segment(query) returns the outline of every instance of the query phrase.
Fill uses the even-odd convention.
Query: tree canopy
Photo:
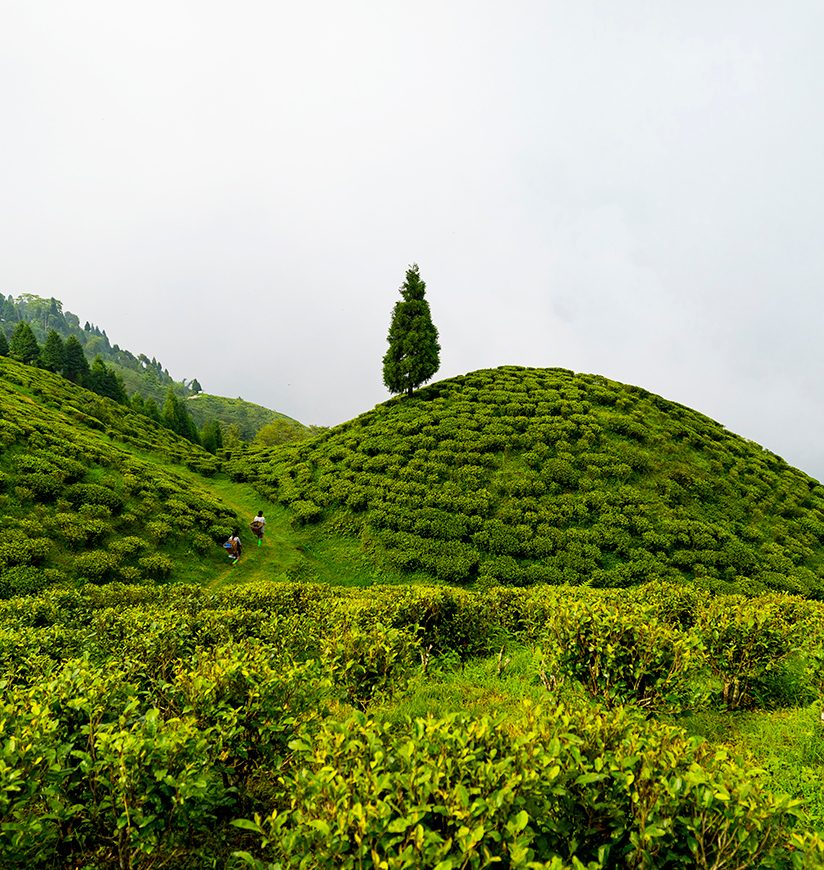
[[[406,271],[406,279],[400,290],[402,299],[394,305],[388,337],[389,347],[383,359],[383,382],[391,393],[406,393],[411,396],[414,389],[430,380],[438,370],[440,347],[437,330],[432,321],[429,304],[425,298],[426,284],[420,277],[418,264],[414,264]]]
[[[9,342],[10,355],[14,358],[23,363],[32,364],[38,360],[40,352],[40,348],[34,335],[28,323],[21,321],[16,326]]]

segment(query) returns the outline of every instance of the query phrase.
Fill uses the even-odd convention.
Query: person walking
[[[228,539],[224,546],[227,548],[229,557],[232,565],[236,564],[240,557],[242,550],[242,546],[238,530],[234,529]]]
[[[257,538],[257,543],[258,547],[262,546],[263,539],[266,521],[262,510],[259,510],[256,516],[250,524],[251,531],[254,533]]]

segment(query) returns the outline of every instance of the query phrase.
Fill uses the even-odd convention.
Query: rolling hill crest
[[[269,496],[290,507],[297,522],[357,538],[373,564],[444,582],[528,585],[539,582],[625,587],[653,579],[688,580],[723,591],[789,590],[817,597],[824,593],[824,490],[818,482],[758,445],[732,433],[704,415],[639,388],[567,370],[506,367],[475,372],[428,386],[411,397],[398,397],[308,442],[279,448],[251,450],[236,455],[228,467],[235,479],[250,481]]]

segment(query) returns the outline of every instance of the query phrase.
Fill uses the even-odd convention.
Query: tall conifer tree
[[[82,346],[75,336],[71,335],[65,340],[64,353],[63,375],[72,382],[79,384],[84,384],[90,373],[89,365]]]
[[[414,389],[432,378],[439,368],[439,356],[440,348],[437,329],[432,322],[429,304],[425,298],[425,282],[421,280],[417,264],[413,264],[406,272],[406,279],[400,290],[402,300],[397,302],[394,307],[388,337],[389,347],[383,359],[383,382],[391,393],[406,393],[410,396]]]
[[[8,356],[9,352],[9,348],[8,341],[6,337],[5,332],[0,327],[0,356]]]
[[[32,330],[28,323],[24,321],[20,321],[15,328],[9,343],[10,355],[23,363],[32,364],[38,360],[40,352],[40,348]]]
[[[60,336],[55,329],[51,329],[48,334],[41,353],[41,365],[46,369],[53,372],[61,372],[63,368],[65,353],[64,344]]]

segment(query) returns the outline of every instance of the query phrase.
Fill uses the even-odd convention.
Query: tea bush
[[[156,860],[183,867],[230,861],[230,852],[246,853],[246,861],[297,866],[309,854],[322,866],[358,866],[357,861],[386,861],[389,866],[472,866],[498,858],[516,865],[596,866],[814,866],[815,838],[793,835],[794,804],[764,791],[756,772],[648,717],[654,710],[678,710],[692,691],[702,657],[696,639],[706,607],[703,592],[653,585],[640,590],[594,590],[583,587],[492,588],[482,593],[442,587],[334,588],[317,584],[253,584],[212,592],[195,586],[109,585],[68,589],[51,586],[36,594],[0,601],[0,863],[4,866],[142,866]],[[521,642],[545,658],[544,680],[566,677],[541,707],[506,704],[507,714],[378,718],[410,691],[484,656],[496,656],[500,676],[504,648]],[[735,601],[741,613],[772,608],[795,633],[792,648],[813,660],[821,651],[822,606],[786,595]],[[605,638],[597,675],[591,667],[594,626]],[[585,702],[571,687],[580,679],[608,706]],[[131,557],[146,551],[132,540],[122,552]],[[500,681],[490,706],[503,703]],[[554,635],[570,642],[551,647]]]
[[[241,854],[251,867],[307,867],[306,856],[323,855],[324,862],[336,867],[387,866],[392,868],[511,866],[550,867],[574,866],[681,867],[755,866],[762,861],[792,862],[782,827],[793,819],[793,802],[770,796],[741,768],[723,754],[710,756],[673,729],[643,723],[619,709],[607,716],[597,710],[559,708],[547,710],[527,708],[517,725],[490,717],[472,718],[465,715],[407,720],[402,727],[383,726],[361,715],[323,725],[314,738],[291,743],[302,762],[286,776],[287,806],[236,824],[261,835],[257,856],[248,851]]]
[[[137,431],[143,449],[151,449],[158,458],[180,463],[188,456],[197,458],[202,451],[142,417],[99,397],[89,401],[89,393],[56,375],[0,357],[0,415],[3,419],[0,467],[5,494],[0,495],[3,534],[0,538],[0,568],[32,566],[61,571],[64,580],[107,582],[117,577],[140,580],[144,571],[137,562],[137,552],[126,552],[119,542],[124,538],[155,538],[154,546],[163,558],[147,572],[156,579],[174,578],[174,562],[169,570],[170,555],[183,541],[188,520],[202,529],[219,528],[216,540],[224,540],[238,520],[235,513],[168,467],[129,452]],[[203,556],[219,557],[200,540],[194,549]],[[70,409],[78,404],[98,417],[74,414]],[[16,594],[8,583],[0,584],[0,595]],[[217,460],[204,453],[206,465],[214,472]],[[99,429],[101,419],[109,428],[105,437]]]
[[[350,534],[368,533],[385,544],[366,553],[378,568],[391,567],[454,582],[465,578],[520,585],[541,581],[630,587],[657,578],[725,585],[728,591],[788,590],[814,597],[824,595],[823,561],[824,489],[807,476],[700,414],[633,387],[557,369],[540,370],[505,367],[455,378],[393,400],[306,443],[236,452],[227,464],[231,476],[253,482],[292,510],[295,523],[346,530],[343,514],[361,518]],[[430,553],[439,541],[466,547],[459,566]]]

